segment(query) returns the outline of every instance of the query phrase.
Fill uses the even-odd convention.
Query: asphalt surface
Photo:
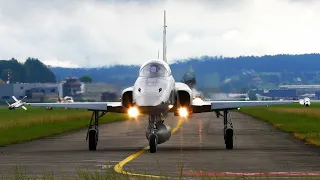
[[[306,172],[312,172],[320,177],[320,149],[306,144],[286,133],[280,132],[268,124],[237,112],[233,112],[232,115],[236,136],[235,146],[233,150],[226,150],[223,138],[223,119],[215,117],[214,113],[197,114],[185,122],[168,141],[158,146],[158,153],[152,154],[147,151],[138,156],[134,154],[124,166],[123,170],[134,173],[156,175],[164,174],[171,177],[178,176],[180,171],[186,176],[197,176],[201,175],[200,171],[204,171],[206,175],[212,176],[227,172],[229,176],[239,175],[260,176],[264,174],[272,176],[276,173],[286,176],[291,172],[300,175]],[[109,169],[113,171],[113,167],[118,163],[147,146],[148,142],[145,137],[145,128],[148,120],[143,118],[138,121],[132,120],[104,125],[100,125],[100,136],[97,151],[89,152],[87,142],[85,141],[86,129],[65,134],[24,143],[12,145],[5,147],[0,147],[0,171],[3,176],[11,176],[16,166],[22,167],[23,172],[29,175],[41,175],[45,172],[52,172],[58,176],[77,176],[77,171],[82,168],[90,170],[95,169],[102,171]],[[179,118],[171,115],[164,121],[173,128],[177,125]]]

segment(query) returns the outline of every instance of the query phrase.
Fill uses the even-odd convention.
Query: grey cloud
[[[46,62],[53,64],[88,66],[97,66],[115,64],[140,64],[149,59],[156,58],[158,49],[162,50],[162,36],[163,10],[167,9],[168,37],[168,58],[172,60],[196,56],[209,55],[237,56],[242,55],[258,55],[284,53],[301,53],[320,52],[320,38],[317,34],[320,30],[320,23],[317,19],[319,15],[320,2],[311,0],[306,3],[289,0],[227,0],[223,1],[213,0],[201,0],[197,1],[177,0],[156,1],[142,0],[115,1],[107,0],[92,0],[88,1],[80,0],[56,0],[48,1],[36,0],[20,1],[16,0],[8,1],[0,1],[0,40],[6,43],[0,43],[0,59],[7,59],[15,57],[22,61],[29,56],[37,57]]]

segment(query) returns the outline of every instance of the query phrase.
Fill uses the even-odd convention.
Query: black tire
[[[233,129],[227,129],[226,132],[225,137],[225,141],[226,149],[233,149],[234,145],[233,132],[234,134]]]
[[[97,146],[97,131],[95,130],[90,130],[89,133],[89,144],[88,142],[89,146],[89,150],[91,151],[95,151]]]
[[[150,150],[149,148],[150,152],[151,153],[156,153],[157,151],[157,136],[155,134],[151,134],[149,138],[149,144]]]

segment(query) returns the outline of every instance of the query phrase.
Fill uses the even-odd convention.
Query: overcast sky
[[[213,56],[228,56],[278,54],[286,53],[295,54],[320,52],[320,1],[314,0],[183,0],[91,0],[86,1],[78,0],[0,0],[0,59],[9,59],[13,57],[23,62],[28,56],[38,58],[48,65],[54,65],[78,67],[93,67],[116,64],[140,64],[149,59],[157,58],[158,48],[162,59],[162,41],[163,9],[167,10],[167,56],[169,61],[206,55]]]

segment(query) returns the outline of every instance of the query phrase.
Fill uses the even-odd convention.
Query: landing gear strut
[[[86,140],[90,139],[89,140],[88,144],[90,152],[91,151],[95,151],[97,146],[99,133],[98,124],[99,126],[99,118],[100,118],[106,114],[106,113],[104,110],[99,116],[99,111],[97,110],[93,110],[90,122],[87,133]]]
[[[234,133],[232,121],[231,116],[229,113],[229,110],[224,110],[224,115],[223,113],[224,121],[224,137],[226,148],[227,149],[233,149],[234,145]]]
[[[149,148],[150,153],[156,153],[157,151],[157,145],[162,143],[160,138],[161,137],[157,136],[162,134],[158,134],[161,130],[159,129],[163,128],[164,119],[163,121],[162,119],[162,115],[149,115],[149,123],[147,129],[146,135],[148,140],[149,140],[149,144],[150,150]]]

